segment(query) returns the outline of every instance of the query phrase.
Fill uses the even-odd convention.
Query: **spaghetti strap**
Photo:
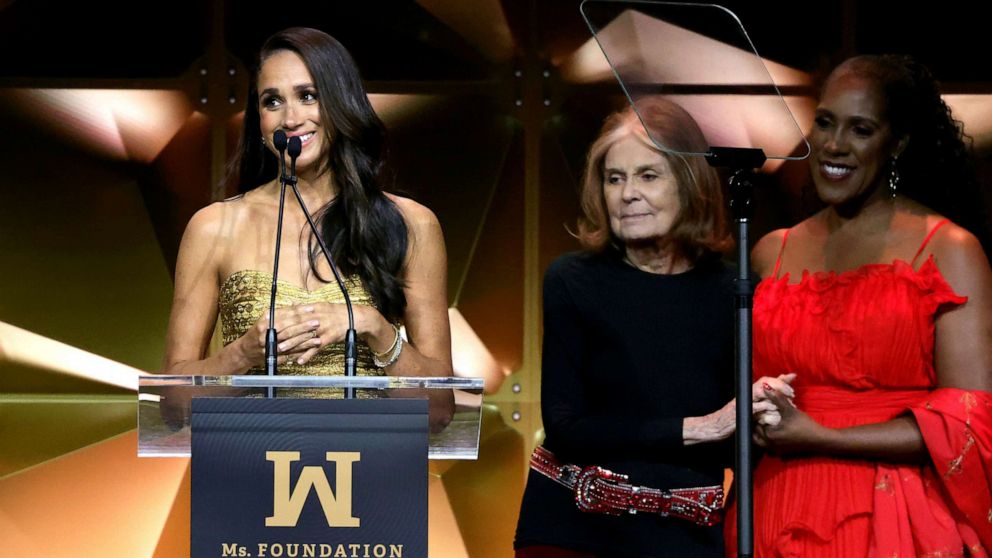
[[[932,228],[923,241],[910,264],[914,269],[916,266],[916,262],[919,257],[924,251],[929,242],[936,232],[944,225],[950,221],[949,219],[945,218],[940,221]]]
[[[774,279],[778,279],[782,258],[788,237],[792,229],[790,228],[785,231],[779,252],[776,261],[772,275]]]

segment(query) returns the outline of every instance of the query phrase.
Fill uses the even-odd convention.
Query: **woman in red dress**
[[[937,85],[926,69],[907,57],[877,56],[849,59],[828,76],[810,135],[813,183],[826,208],[790,229],[774,231],[754,247],[755,270],[764,278],[756,290],[754,308],[754,370],[756,377],[796,372],[794,405],[772,390],[767,396],[776,404],[781,422],[756,426],[755,441],[768,451],[755,472],[755,557],[934,557],[987,556],[992,547],[992,273],[977,234],[981,234],[983,205],[959,126],[940,97]],[[733,553],[734,534],[726,537]]]

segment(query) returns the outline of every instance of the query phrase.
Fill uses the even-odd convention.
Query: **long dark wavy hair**
[[[989,224],[985,201],[976,174],[970,148],[971,138],[964,133],[962,122],[954,119],[950,109],[941,97],[939,84],[926,67],[910,56],[898,55],[866,55],[848,59],[838,68],[872,80],[880,86],[886,102],[886,116],[895,137],[910,136],[906,147],[895,163],[899,178],[898,191],[949,218],[974,234],[982,241],[987,253],[990,246]]]
[[[339,42],[324,32],[308,28],[288,28],[269,37],[262,47],[250,81],[247,103],[237,154],[229,163],[228,177],[237,177],[239,191],[243,193],[274,180],[278,172],[278,159],[262,144],[257,83],[258,72],[267,58],[280,51],[292,51],[301,57],[313,79],[317,93],[320,117],[325,131],[325,144],[330,145],[319,171],[329,173],[338,193],[332,201],[315,212],[324,239],[336,264],[345,275],[358,275],[380,312],[391,321],[397,320],[404,314],[406,303],[401,275],[408,247],[407,226],[399,210],[383,191],[383,177],[385,154],[385,128],[370,104],[364,84],[352,57]],[[317,271],[319,248],[311,238],[309,254],[311,269],[321,278]]]

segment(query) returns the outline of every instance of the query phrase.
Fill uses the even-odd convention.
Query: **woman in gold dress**
[[[446,288],[446,254],[440,226],[433,212],[412,200],[383,192],[380,176],[385,129],[371,107],[357,68],[347,51],[331,36],[313,29],[291,28],[270,37],[263,46],[250,87],[238,153],[229,168],[237,175],[242,195],[201,208],[187,225],[178,255],[173,306],[169,324],[164,370],[172,374],[242,374],[262,371],[280,188],[274,134],[278,130],[300,138],[303,149],[296,162],[299,190],[347,284],[352,301],[359,348],[358,375],[449,376],[452,371]],[[342,342],[348,324],[343,296],[297,202],[287,193],[280,259],[276,321],[280,374],[339,374],[343,372]],[[219,315],[224,347],[210,355],[207,349]],[[398,325],[406,327],[408,342],[402,341]]]

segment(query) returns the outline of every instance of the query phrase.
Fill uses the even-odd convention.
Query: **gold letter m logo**
[[[273,517],[266,517],[265,523],[266,527],[295,527],[311,489],[315,489],[329,527],[360,527],[360,519],[352,516],[352,464],[360,459],[360,452],[326,452],[326,460],[336,464],[336,483],[337,495],[332,491],[323,468],[319,466],[305,466],[294,488],[290,490],[290,464],[300,459],[300,452],[276,451],[267,451],[266,460],[274,462]]]

